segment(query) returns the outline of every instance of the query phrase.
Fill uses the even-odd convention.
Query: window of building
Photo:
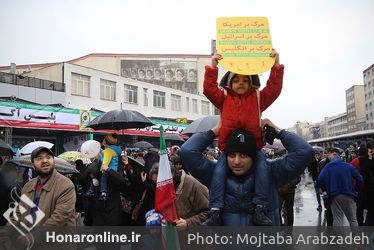
[[[153,90],[153,105],[154,107],[165,108],[165,92],[164,92]]]
[[[186,97],[186,112],[190,112],[190,101],[189,97]]]
[[[111,81],[103,79],[100,79],[100,98],[104,100],[116,101],[116,82]]]
[[[171,110],[176,111],[181,111],[181,96],[177,95],[171,94]]]
[[[214,106],[213,107],[213,114],[216,115],[220,115],[220,110]]]
[[[201,101],[202,113],[204,115],[208,115],[210,114],[209,109],[209,102],[205,101]]]
[[[75,73],[72,73],[71,76],[71,94],[74,95],[84,96],[89,97],[90,95],[90,76],[83,75]]]
[[[137,104],[138,94],[137,87],[135,86],[124,84],[124,102],[126,103],[130,103]]]
[[[143,94],[144,106],[148,106],[148,89],[147,88],[143,88]]]
[[[198,110],[197,99],[192,99],[192,101],[193,113],[198,113]]]

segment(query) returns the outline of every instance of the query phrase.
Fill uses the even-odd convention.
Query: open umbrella
[[[207,131],[213,128],[218,122],[220,118],[219,114],[214,116],[208,116],[197,119],[187,126],[182,133],[182,134],[191,135],[195,133]]]
[[[67,151],[57,156],[57,157],[61,159],[65,160],[69,162],[74,162],[79,159],[83,161],[84,164],[88,164],[92,162],[91,161],[90,159],[83,156],[82,156],[81,152],[75,151]]]
[[[185,141],[182,137],[175,134],[168,134],[164,136],[166,142],[167,141],[176,141],[183,142]]]
[[[37,148],[42,146],[50,149],[55,145],[51,143],[46,141],[34,141],[27,144],[23,147],[20,149],[19,153],[24,155],[31,154],[32,151]]]
[[[67,161],[56,157],[54,157],[55,167],[58,172],[66,174],[75,173],[79,173],[79,171]],[[24,155],[26,156],[21,156],[15,159],[14,159],[10,161],[20,166],[26,167],[30,168],[33,168],[33,165],[31,161],[31,156],[29,155]]]
[[[146,149],[154,147],[152,144],[146,141],[139,141],[135,143],[134,142],[133,147],[138,148],[144,148]]]
[[[88,128],[89,127],[96,130],[104,130],[106,129],[119,130],[131,128],[143,128],[154,125],[154,123],[142,114],[136,111],[130,110],[125,110],[121,109],[119,110],[112,110],[105,113],[97,117],[88,124]]]
[[[129,163],[133,168],[134,169],[136,173],[140,173],[145,170],[144,164],[143,164],[135,159],[131,156],[127,156]]]
[[[12,147],[8,144],[4,142],[4,141],[0,139],[0,156],[14,156],[15,154]]]

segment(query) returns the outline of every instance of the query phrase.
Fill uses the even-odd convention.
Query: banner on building
[[[103,112],[67,108],[62,106],[53,106],[34,104],[19,102],[0,101],[0,127],[12,127],[38,129],[64,130],[81,131],[94,131],[87,127],[88,123]],[[155,119],[151,119],[155,125],[141,129],[127,129],[119,131],[106,131],[109,132],[116,132],[121,134],[132,135],[159,136],[160,126],[163,125],[165,129],[165,133],[172,134],[181,134],[187,126],[187,124]]]

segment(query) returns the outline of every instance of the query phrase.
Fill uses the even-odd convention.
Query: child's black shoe
[[[105,192],[101,192],[100,197],[99,195],[99,200],[104,201],[108,200],[107,199],[107,193]]]

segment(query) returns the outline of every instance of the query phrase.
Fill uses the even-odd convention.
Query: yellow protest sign
[[[238,74],[249,75],[259,74],[268,70],[274,65],[275,59],[269,56],[272,51],[272,43],[268,21],[267,17],[226,17],[224,18],[217,18],[216,25],[217,29],[216,40],[216,46],[217,54],[221,54],[223,58],[219,63],[225,69]]]

